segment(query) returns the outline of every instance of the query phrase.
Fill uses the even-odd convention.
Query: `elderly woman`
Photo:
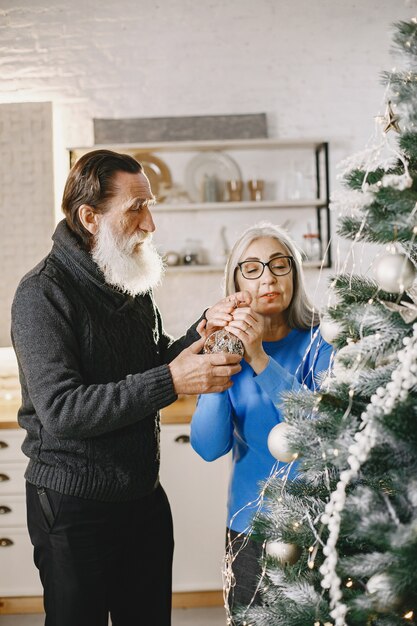
[[[282,392],[299,389],[303,384],[313,390],[317,384],[317,375],[328,368],[332,349],[321,337],[318,328],[318,318],[305,292],[301,256],[294,243],[285,231],[271,224],[265,223],[248,228],[237,241],[230,254],[225,271],[225,284],[226,298],[209,311],[208,326],[223,326],[241,340],[245,349],[241,372],[232,377],[233,385],[224,392],[200,396],[191,423],[191,444],[195,451],[207,461],[213,461],[232,450],[232,469],[229,489],[227,519],[228,535],[233,542],[233,573],[235,582],[228,606],[248,605],[255,595],[260,569],[261,545],[249,538],[251,520],[260,490],[259,482],[268,478],[276,461],[267,448],[267,437],[272,428],[283,419],[278,406]],[[250,306],[240,303],[230,315],[230,301],[236,291],[249,292]],[[295,462],[289,474],[290,479],[296,472]]]

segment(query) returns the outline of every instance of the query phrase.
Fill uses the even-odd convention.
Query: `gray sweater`
[[[22,404],[18,414],[19,424],[28,432],[21,449],[30,459],[25,475],[28,481],[69,495],[106,501],[120,501],[138,498],[151,492],[158,480],[159,464],[159,410],[173,402],[176,397],[168,364],[183,349],[199,338],[194,326],[189,329],[186,336],[175,342],[164,333],[159,312],[151,295],[130,297],[107,285],[101,272],[63,220],[58,225],[53,237],[54,243],[51,253],[22,279],[16,292],[12,308],[12,340],[18,360],[22,394]]]

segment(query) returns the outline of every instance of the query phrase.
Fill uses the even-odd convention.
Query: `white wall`
[[[392,22],[411,18],[416,10],[415,0],[202,0],[71,0],[0,0],[0,102],[53,101],[55,114],[56,188],[60,197],[67,166],[65,147],[91,145],[93,141],[92,118],[97,117],[137,117],[267,112],[271,137],[322,137],[329,140],[331,151],[331,189],[337,188],[336,163],[363,148],[374,131],[374,117],[384,112],[384,89],[380,83],[380,71],[392,68],[395,62],[390,54]],[[208,278],[209,284],[197,282],[190,276],[184,281],[166,278],[165,288],[156,293],[169,331],[176,334],[211,297],[217,295],[219,277]],[[326,283],[324,276],[317,288],[317,272],[309,276],[309,290],[319,302]],[[182,304],[181,319],[171,314],[173,298]],[[345,254],[346,245],[343,241],[341,256]]]

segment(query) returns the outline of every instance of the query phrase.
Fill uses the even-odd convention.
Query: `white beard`
[[[91,253],[92,257],[103,273],[106,283],[111,285],[132,296],[146,293],[160,283],[164,270],[164,266],[161,257],[151,242],[151,233],[140,231],[129,237],[115,236],[107,219],[103,216]]]

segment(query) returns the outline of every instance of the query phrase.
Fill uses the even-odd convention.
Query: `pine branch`
[[[348,187],[352,189],[361,191],[365,182],[366,182],[370,185],[374,185],[381,181],[386,172],[381,168],[368,172],[358,169],[354,169],[345,176],[343,183]]]
[[[391,88],[395,93],[393,100],[402,104],[411,104],[415,101],[417,90],[417,74],[411,71],[409,72],[382,72],[382,83],[389,83]]]
[[[353,382],[352,386],[355,393],[370,398],[372,394],[374,394],[378,388],[387,384],[391,378],[392,372],[396,367],[396,363],[390,363],[374,369],[365,369],[361,370],[357,378]]]
[[[390,553],[382,552],[371,552],[354,555],[356,556],[341,557],[339,564],[339,571],[342,576],[351,577],[360,579],[367,578],[384,570],[394,562],[394,558]]]
[[[415,62],[417,55],[417,24],[412,21],[399,21],[394,24],[395,30],[393,36],[393,51],[403,55],[407,55],[411,60]]]
[[[331,278],[330,281],[331,286],[341,299],[345,305],[360,303],[368,303],[369,299],[377,297],[382,300],[394,302],[398,299],[398,295],[390,293],[380,290],[378,285],[375,280],[369,278],[364,276],[354,275],[341,273]]]
[[[388,244],[393,242],[395,232],[395,240],[403,244],[410,244],[415,241],[414,225],[411,225],[402,221],[399,215],[395,214],[390,218],[380,219],[370,216],[364,225],[362,218],[347,216],[342,216],[339,220],[337,230],[337,234],[344,238],[359,241],[366,241],[372,243]]]
[[[413,132],[403,132],[400,136],[399,141],[399,145],[401,149],[410,159],[409,165],[411,169],[415,171],[417,168],[417,133]]]

